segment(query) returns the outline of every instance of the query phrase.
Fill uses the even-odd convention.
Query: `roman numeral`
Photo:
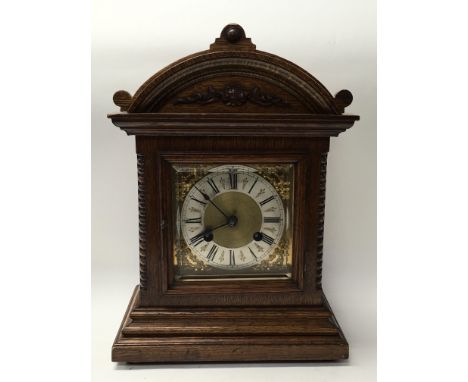
[[[262,206],[268,203],[274,199],[274,196],[273,195],[271,196],[270,197],[266,199],[261,202],[260,203],[261,207]]]
[[[193,246],[196,246],[205,240],[203,238],[204,236],[204,232],[201,232],[190,239],[190,241]]]
[[[262,233],[262,241],[263,241],[270,245],[273,244],[274,240],[273,238],[268,235],[264,233]]]
[[[219,190],[217,186],[213,180],[212,178],[208,178],[208,183],[213,190],[215,194],[219,193]]]
[[[207,258],[209,261],[213,261],[217,253],[218,249],[218,248],[214,243],[210,250],[207,256]]]
[[[235,255],[234,250],[229,250],[230,258],[230,264],[231,266],[235,266]]]
[[[229,176],[230,184],[231,189],[237,189],[237,181],[238,177],[237,170],[233,169],[233,170],[229,172]]]
[[[256,261],[257,259],[257,257],[253,251],[249,246],[248,248],[249,250],[252,255],[255,259]]]
[[[183,222],[188,223],[194,223],[198,224],[199,222],[201,225],[201,217],[199,218],[193,218],[187,219]]]
[[[281,219],[280,217],[264,217],[264,223],[280,223]]]
[[[192,196],[190,196],[191,199],[205,206],[207,203],[198,199],[197,199]]]
[[[251,192],[258,180],[258,177],[257,177],[254,182],[250,188],[248,192],[250,195]]]

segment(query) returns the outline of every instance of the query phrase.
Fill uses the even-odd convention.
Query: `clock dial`
[[[213,168],[209,174],[198,181],[189,191],[182,206],[180,223],[184,239],[193,254],[206,263],[216,268],[231,269],[241,269],[256,265],[269,255],[276,247],[283,234],[285,222],[285,214],[282,200],[273,186],[265,179],[256,173],[255,169],[238,165],[226,165]]]

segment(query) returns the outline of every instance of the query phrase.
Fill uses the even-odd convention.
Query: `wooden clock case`
[[[137,156],[140,251],[140,283],[135,289],[112,349],[112,360],[120,362],[165,362],[336,360],[348,358],[348,345],[322,290],[322,258],[326,171],[329,139],[350,128],[359,117],[342,113],[352,100],[351,92],[342,89],[334,98],[321,83],[303,69],[284,59],[258,50],[239,25],[229,24],[209,49],[181,59],[160,71],[146,81],[133,96],[122,90],[114,94],[114,101],[121,109],[121,113],[109,115],[113,123],[130,135],[135,135]],[[292,163],[294,167],[294,216],[292,277],[288,280],[238,280],[210,282],[197,281],[185,282],[176,280],[172,261],[171,166],[176,163]]]

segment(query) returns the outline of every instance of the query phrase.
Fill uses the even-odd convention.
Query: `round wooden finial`
[[[115,93],[113,97],[113,101],[115,105],[119,106],[121,111],[126,111],[128,108],[132,100],[132,96],[126,91],[122,90],[120,90]]]
[[[222,31],[220,37],[216,39],[214,43],[210,45],[210,50],[242,50],[246,51],[255,50],[255,44],[252,43],[250,38],[246,37],[244,29],[240,25],[232,23],[225,26]]]
[[[340,91],[335,95],[335,103],[339,109],[340,113],[344,112],[344,109],[352,103],[353,99],[352,93],[348,90],[345,89]]]
[[[224,37],[228,42],[232,43],[236,43],[243,39],[244,38],[246,38],[244,29],[239,25],[237,24],[229,24],[225,27],[224,27],[221,33],[221,37]]]

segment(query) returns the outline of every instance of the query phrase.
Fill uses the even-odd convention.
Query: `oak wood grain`
[[[179,308],[175,309],[161,308],[138,308],[139,290],[137,285],[131,300],[121,328],[112,348],[112,360],[118,362],[149,362],[153,363],[188,362],[212,362],[308,360],[327,360],[346,359],[348,355],[348,345],[327,303],[311,307],[245,307],[223,309],[217,308]],[[162,316],[157,314],[164,312]]]
[[[322,290],[323,227],[325,212],[326,161],[331,136],[337,136],[353,126],[360,116],[343,114],[354,98],[349,90],[341,90],[334,97],[314,76],[287,60],[275,55],[257,50],[240,25],[228,24],[209,49],[183,58],[161,70],[144,82],[134,94],[121,90],[114,95],[114,101],[121,112],[107,115],[113,123],[129,135],[135,135],[138,178],[140,285],[136,287],[112,348],[112,360],[120,362],[224,362],[338,360],[348,358],[348,344]],[[201,280],[189,282],[175,278],[173,255],[173,165],[188,164],[263,164],[280,163],[292,165],[294,173],[292,219],[292,267],[290,279],[238,280],[234,279],[212,282]]]

